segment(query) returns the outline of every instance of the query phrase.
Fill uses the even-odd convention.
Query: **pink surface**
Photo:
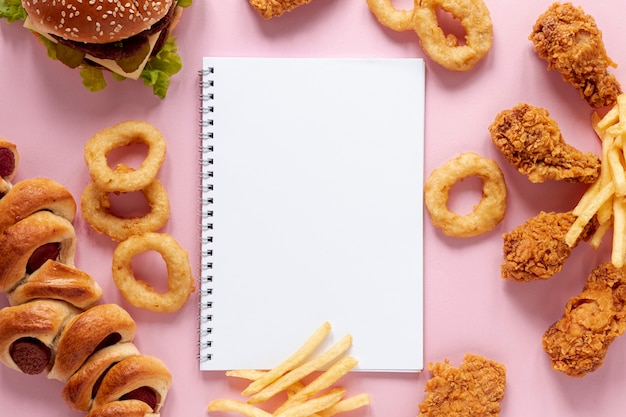
[[[502,234],[541,210],[569,210],[585,187],[561,183],[532,184],[508,165],[492,145],[487,128],[497,113],[522,101],[547,108],[560,125],[567,140],[581,149],[599,151],[599,145],[589,125],[591,110],[555,72],[547,72],[545,63],[537,58],[527,37],[536,18],[552,1],[525,2],[487,1],[494,24],[495,39],[490,55],[469,73],[451,73],[427,59],[426,108],[426,173],[458,153],[470,150],[498,160],[505,174],[509,192],[507,217],[495,230],[478,238],[458,239],[444,237],[425,218],[425,362],[447,359],[458,365],[465,352],[477,353],[506,364],[508,381],[501,416],[621,416],[626,403],[622,388],[626,380],[625,339],[619,339],[611,346],[601,369],[579,380],[553,371],[541,346],[541,334],[560,316],[567,300],[579,292],[588,273],[600,262],[608,261],[608,244],[595,252],[584,246],[577,248],[563,271],[549,281],[520,284],[500,279]],[[198,74],[202,55],[325,57],[423,57],[414,32],[395,33],[381,27],[368,11],[365,0],[319,0],[271,22],[260,19],[245,0],[196,0],[176,30],[185,68],[174,79],[167,98],[162,102],[139,83],[110,81],[110,88],[95,95],[83,89],[76,73],[48,59],[39,43],[17,24],[0,24],[0,136],[18,144],[22,158],[16,180],[47,175],[67,186],[78,199],[89,178],[82,156],[84,142],[100,129],[127,119],[143,119],[159,127],[169,142],[167,157],[160,174],[171,196],[172,216],[164,231],[174,236],[189,252],[197,274],[197,192]],[[197,305],[194,296],[180,312],[163,315],[139,310],[126,304],[111,280],[110,265],[114,242],[92,231],[79,216],[75,222],[79,243],[76,265],[92,274],[105,290],[104,301],[119,303],[130,311],[138,323],[137,345],[142,353],[160,357],[170,366],[174,379],[162,416],[203,416],[210,400],[222,397],[238,398],[242,386],[216,373],[200,373],[196,359]],[[351,393],[370,392],[373,405],[351,415],[408,417],[417,415],[428,373],[416,374],[352,374],[343,382]],[[69,410],[60,396],[62,383],[39,376],[25,376],[2,366],[0,372],[2,415],[61,416],[80,415]],[[626,32],[621,12],[625,1],[609,0],[601,1],[582,0],[578,2],[597,19],[609,54],[620,66],[615,72],[620,80],[626,80],[626,51],[622,45]],[[469,180],[452,202],[461,211],[477,200],[477,184]],[[243,352],[251,346],[233,346]],[[369,88],[378,88],[374,79]]]

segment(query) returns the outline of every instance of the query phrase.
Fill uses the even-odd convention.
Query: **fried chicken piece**
[[[612,342],[626,330],[626,277],[623,270],[615,267],[610,262],[599,265],[588,277],[582,292],[568,301],[561,319],[554,323],[544,334],[542,340],[543,348],[549,356],[554,369],[573,377],[581,377],[588,373],[596,370],[603,364],[607,350]]]
[[[595,218],[587,224],[575,244],[571,248],[565,241],[565,236],[577,217],[571,211],[563,213],[548,212],[542,212],[507,233],[503,234],[504,245],[503,243],[504,262],[501,266],[501,274],[502,278],[523,282],[549,279],[555,274],[561,271],[564,264],[580,241],[589,239],[597,228],[597,222]]]
[[[302,5],[310,3],[311,0],[248,0],[253,7],[263,18],[268,19],[279,16],[296,8]]]
[[[607,55],[601,33],[593,17],[585,13],[581,7],[576,7],[569,3],[557,3],[551,5],[547,11],[541,15],[533,26],[533,30],[529,38],[534,43],[534,48],[540,57],[548,62],[548,69],[556,69],[561,75],[564,81],[572,85],[579,91],[581,98],[587,101],[590,106],[597,108],[613,105],[616,101],[617,95],[621,93],[621,87],[615,76],[607,71],[608,67],[618,67]]]
[[[489,127],[489,131],[493,142],[507,161],[517,168],[519,172],[527,176],[531,182],[538,183],[550,180],[564,180],[569,182],[592,183],[598,178],[601,164],[598,156],[590,152],[583,152],[566,143],[555,120],[551,118],[547,110],[524,103],[520,103],[511,109],[500,112]]]
[[[451,366],[447,359],[442,363],[431,363],[427,366],[433,377],[427,382],[424,390],[427,394],[424,401],[419,406],[419,417],[477,417],[498,416],[500,411],[500,404],[504,397],[506,381],[506,367],[496,361],[488,360],[479,355],[467,353],[459,369]]]

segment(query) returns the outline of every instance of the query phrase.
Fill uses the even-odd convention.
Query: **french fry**
[[[370,396],[364,393],[348,398],[344,399],[340,401],[334,405],[328,408],[317,413],[318,417],[331,417],[335,415],[340,413],[354,410],[370,404]]]
[[[273,382],[285,373],[293,369],[302,363],[317,348],[330,332],[331,328],[329,323],[325,322],[309,337],[301,347],[282,363],[267,372],[262,376],[251,383],[241,394],[246,396],[255,394]]]
[[[611,258],[611,262],[615,267],[620,268],[624,265],[624,258],[626,254],[625,242],[624,242],[626,230],[626,208],[624,204],[624,198],[622,197],[614,200],[613,217],[613,242]]]
[[[626,175],[624,171],[624,167],[623,162],[620,158],[620,153],[617,148],[613,147],[613,148],[609,150],[607,155],[609,168],[610,168],[612,179],[615,185],[615,194],[618,196],[622,196],[626,195]]]
[[[335,360],[348,350],[352,344],[352,339],[351,335],[346,335],[333,346],[322,354],[287,373],[259,392],[251,397],[248,402],[253,404],[265,402],[270,398],[282,391],[296,382],[301,380],[305,377],[327,365]]]
[[[351,370],[359,363],[355,358],[349,356],[342,358],[330,367],[309,384],[289,398],[275,411],[279,414],[286,409],[293,407],[296,404],[305,402],[322,391],[328,388]]]
[[[211,412],[212,411],[235,412],[243,415],[249,417],[271,417],[273,415],[259,408],[244,402],[228,399],[219,399],[211,402],[207,407],[207,411]]]
[[[565,237],[565,242],[571,247],[573,247],[582,232],[591,219],[597,212],[600,207],[610,198],[614,192],[615,188],[614,183],[609,183],[599,190],[595,197],[589,201],[589,204],[581,209],[580,213],[568,231]]]
[[[359,362],[351,356],[344,356],[352,345],[352,335],[346,335],[325,351],[315,357],[309,358],[328,334],[330,330],[330,323],[323,323],[294,354],[274,368],[267,370],[256,370],[248,369],[227,371],[226,376],[245,379],[252,381],[245,390],[255,391],[246,402],[229,399],[220,399],[210,402],[206,411],[235,412],[247,417],[331,417],[339,413],[353,410],[370,404],[370,396],[364,393],[345,399],[345,389],[333,386],[338,380],[352,370]],[[286,392],[286,399],[275,407],[274,413],[267,412],[268,406],[260,408],[257,404],[263,403],[281,392]],[[308,384],[303,383],[303,379],[317,370],[320,374]]]
[[[572,212],[577,218],[566,234],[565,241],[569,246],[573,246],[588,223],[595,214],[598,226],[588,243],[594,248],[598,248],[603,238],[609,229],[613,227],[613,245],[611,255],[611,263],[616,267],[620,268],[624,266],[626,257],[626,94],[620,94],[617,99],[617,103],[602,118],[596,113],[592,113],[592,126],[602,143],[601,171],[598,180],[585,192]]]
[[[342,399],[345,394],[345,390],[340,388],[335,388],[329,392],[314,399],[299,404],[280,412],[277,411],[274,415],[277,417],[307,417],[311,415],[324,410],[338,403]]]

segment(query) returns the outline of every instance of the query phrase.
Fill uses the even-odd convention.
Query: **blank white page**
[[[424,62],[419,59],[344,59],[204,58],[205,125],[203,129],[205,149],[203,254],[202,263],[212,267],[203,269],[203,301],[212,307],[203,309],[201,324],[201,370],[221,370],[245,368],[265,369],[273,367],[294,352],[314,330],[327,320],[333,326],[325,348],[349,332],[354,337],[350,354],[359,360],[358,370],[381,371],[420,371],[423,367],[423,205]]]

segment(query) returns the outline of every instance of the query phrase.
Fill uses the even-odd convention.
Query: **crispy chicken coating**
[[[521,173],[527,176],[531,182],[536,183],[552,180],[564,180],[570,182],[593,183],[598,178],[601,164],[598,156],[590,152],[583,152],[566,143],[555,120],[551,118],[547,110],[524,103],[520,103],[511,109],[500,112],[489,127],[489,131],[494,145],[499,149],[506,160],[514,166]]]
[[[523,282],[549,279],[555,274],[561,271],[564,264],[571,254],[573,249],[580,241],[589,239],[597,227],[597,222],[595,218],[588,223],[574,246],[570,247],[565,241],[565,236],[576,218],[571,211],[563,213],[547,212],[542,212],[507,233],[503,234],[504,245],[503,243],[504,262],[501,266],[501,274],[502,278]]]
[[[610,263],[605,263],[598,266],[588,277],[582,292],[569,300],[565,308],[562,318],[549,327],[543,336],[542,343],[544,349],[549,356],[554,369],[573,377],[582,377],[588,373],[596,370],[603,364],[606,353],[611,343],[626,330],[626,277],[623,270],[615,267]]]
[[[467,353],[459,369],[451,366],[447,359],[442,363],[429,363],[428,368],[433,375],[427,382],[424,390],[427,394],[424,401],[419,406],[419,417],[477,417],[498,416],[500,411],[500,404],[504,397],[506,381],[506,369],[504,365],[495,361],[488,360],[479,355]]]
[[[615,76],[609,73],[607,68],[617,66],[607,55],[600,31],[593,17],[585,13],[581,7],[576,7],[569,3],[557,3],[551,5],[547,11],[540,16],[534,25],[529,39],[533,42],[535,50],[541,58],[547,61],[549,69],[556,69],[561,75],[564,81],[575,87],[579,92],[581,98],[587,101],[590,106],[597,108],[613,105],[616,101],[616,97],[621,91],[621,87]]]
[[[263,18],[268,19],[279,16],[296,8],[302,5],[310,3],[311,0],[248,0],[253,7]]]

